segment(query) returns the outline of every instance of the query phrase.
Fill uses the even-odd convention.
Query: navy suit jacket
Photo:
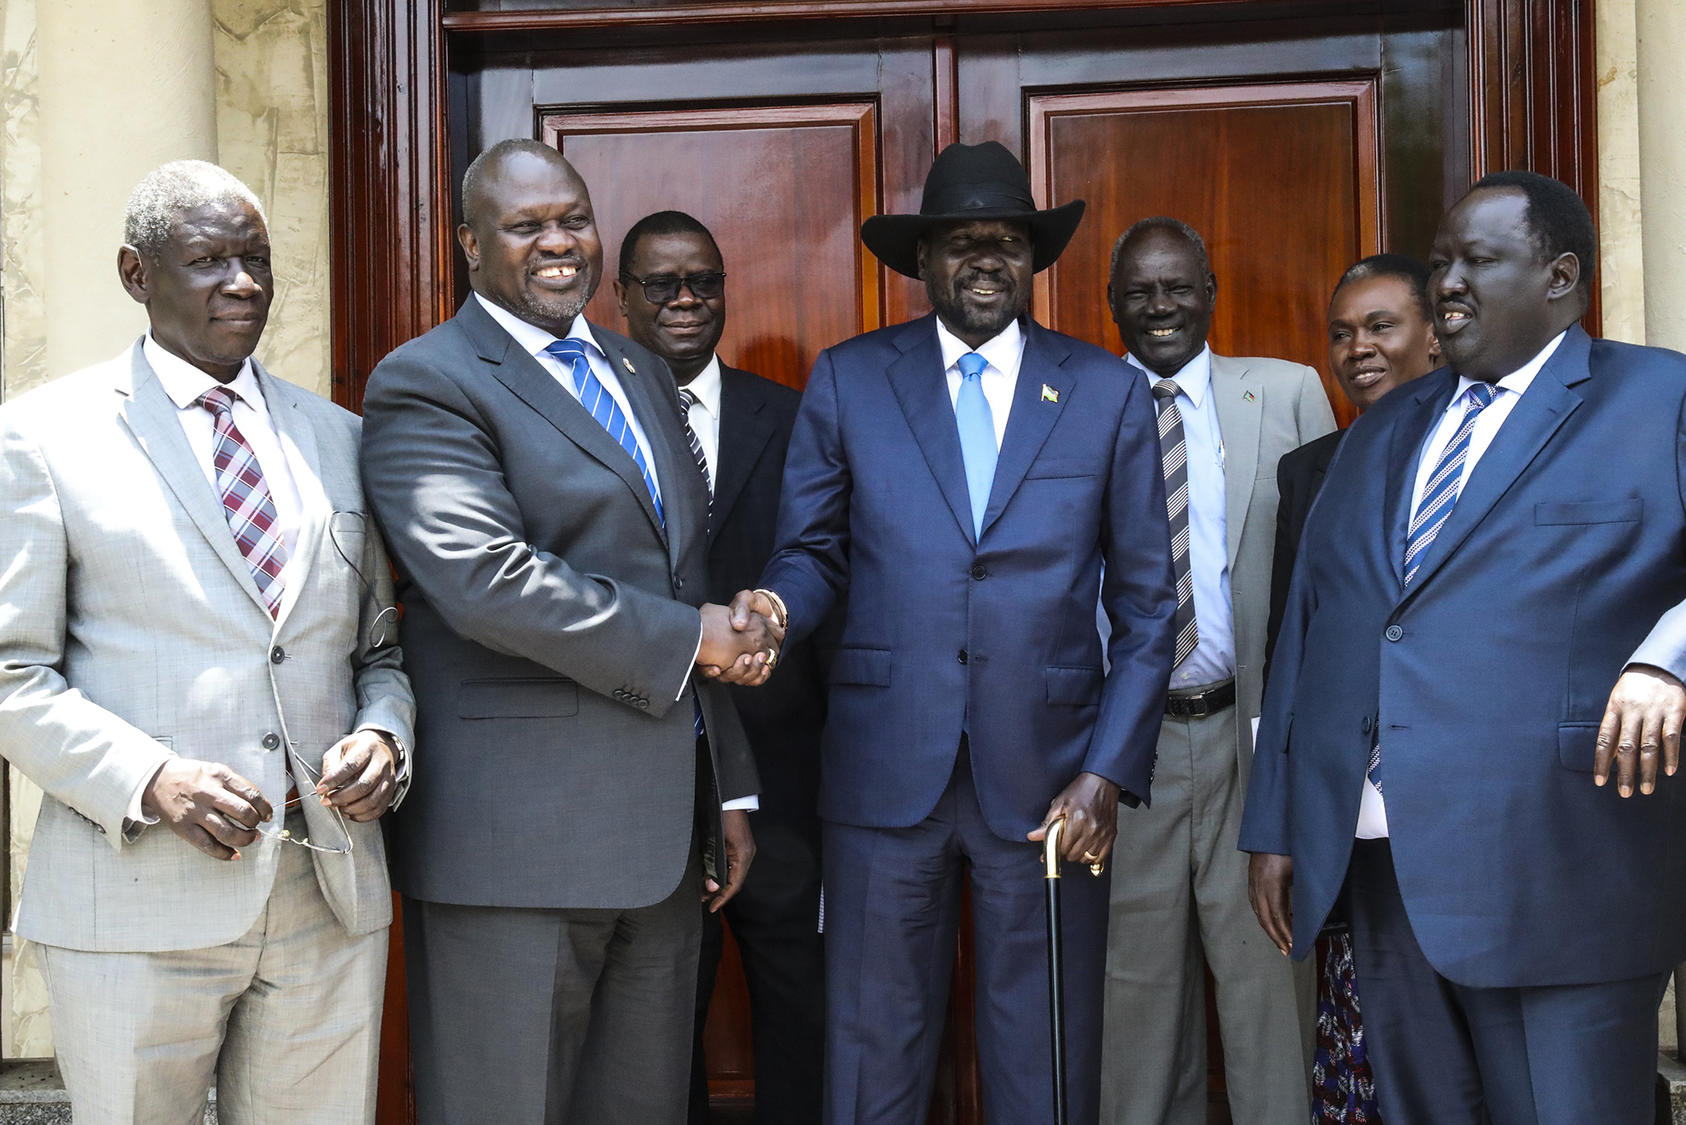
[[[722,363],[719,438],[708,557],[710,600],[727,605],[738,591],[755,585],[773,550],[779,496],[789,442],[801,396],[794,389]],[[730,687],[761,776],[759,823],[776,821],[816,835],[820,733],[825,723],[825,688],[822,662],[827,644],[836,641],[824,627],[802,641],[791,640],[781,648],[777,675],[761,688]]]
[[[933,316],[855,337],[819,355],[791,439],[779,516],[779,550],[761,579],[787,602],[793,631],[810,628],[847,592],[842,638],[830,672],[830,709],[823,743],[821,816],[867,827],[907,827],[930,815],[951,776],[961,735],[967,733],[979,802],[992,831],[1015,840],[1040,824],[1049,803],[1080,771],[1096,772],[1146,800],[1173,651],[1174,592],[1155,416],[1146,384],[1113,355],[1025,320],[1023,360],[982,530],[978,540]],[[1104,674],[1094,616],[1097,594],[1111,618],[1110,673]]]
[[[1307,523],[1272,669],[1241,837],[1243,850],[1293,855],[1294,954],[1307,953],[1345,878],[1373,728],[1380,724],[1391,848],[1403,901],[1421,949],[1440,974],[1465,985],[1489,987],[1591,983],[1662,972],[1686,956],[1686,779],[1660,778],[1656,795],[1626,800],[1592,782],[1595,736],[1610,690],[1628,662],[1653,664],[1686,677],[1686,442],[1686,356],[1590,338],[1575,326],[1526,391],[1465,483],[1460,498],[1408,590],[1401,585],[1402,554],[1419,449],[1455,393],[1456,374],[1445,368],[1397,390],[1362,416],[1344,438]]]

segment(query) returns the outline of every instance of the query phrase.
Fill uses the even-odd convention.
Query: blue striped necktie
[[[1492,384],[1477,382],[1468,387],[1466,406],[1457,431],[1441,454],[1428,478],[1421,501],[1418,505],[1408,528],[1404,562],[1404,584],[1408,586],[1419,570],[1429,548],[1451,513],[1460,493],[1473,429],[1478,415],[1495,400],[1496,389]],[[1382,792],[1380,732],[1382,727],[1378,721],[1365,775],[1378,792]]]
[[[1434,466],[1408,529],[1404,561],[1404,584],[1409,585],[1420,567],[1426,552],[1451,513],[1460,493],[1472,433],[1477,417],[1495,398],[1495,388],[1490,384],[1477,382],[1471,385],[1467,392],[1468,401],[1458,429]]]
[[[546,346],[547,352],[571,368],[580,403],[633,460],[646,486],[659,520],[665,526],[662,502],[645,454],[620,407],[591,370],[584,342],[574,337],[555,341]]]

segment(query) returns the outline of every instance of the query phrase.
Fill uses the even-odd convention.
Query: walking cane
[[[1052,1062],[1054,1105],[1054,1125],[1067,1125],[1065,1027],[1063,993],[1063,964],[1060,883],[1060,841],[1065,821],[1063,815],[1049,824],[1044,843],[1044,855]],[[1089,864],[1090,873],[1098,878],[1104,871],[1104,862],[1096,861]]]
[[[1045,882],[1054,1112],[1054,1125],[1067,1125],[1065,1034],[1063,994],[1063,966],[1060,885],[1060,841],[1065,819],[1061,817],[1053,821],[1048,827],[1044,843]]]

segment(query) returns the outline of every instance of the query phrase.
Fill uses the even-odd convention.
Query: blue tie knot
[[[570,365],[578,360],[586,358],[587,352],[585,343],[577,338],[567,338],[554,341],[547,345],[545,350],[550,354],[562,362]]]
[[[980,376],[988,365],[988,361],[982,356],[975,352],[968,352],[959,357],[956,364],[963,378],[967,379]]]
[[[1485,382],[1476,382],[1471,385],[1468,392],[1472,401],[1479,409],[1483,409],[1492,403],[1496,395],[1497,388],[1493,385]]]

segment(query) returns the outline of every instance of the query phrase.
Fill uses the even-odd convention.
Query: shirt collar
[[[718,419],[721,415],[722,377],[718,354],[711,356],[707,365],[688,383],[683,385],[693,394],[697,404],[706,410],[711,417]]]
[[[165,391],[179,409],[197,408],[199,397],[214,387],[225,386],[248,406],[260,414],[268,414],[254,365],[249,356],[242,364],[234,379],[225,385],[160,345],[149,332],[144,338],[143,355]]]
[[[476,292],[473,296],[493,319],[510,334],[527,353],[536,357],[545,353],[549,345],[559,338],[546,330],[521,319],[513,313],[486,299]],[[566,338],[580,340],[600,356],[605,355],[604,350],[591,333],[590,327],[581,314],[574,318]]]
[[[950,331],[939,317],[934,318],[945,371],[954,369],[960,357],[975,350],[992,367],[1003,374],[1016,371],[1023,351],[1023,331],[1016,317],[1001,332],[974,350]]]
[[[1496,381],[1495,386],[1497,390],[1511,391],[1518,395],[1524,393],[1566,337],[1566,331],[1557,335],[1538,353],[1518,370]],[[1467,390],[1478,381],[1460,374],[1457,390],[1451,401],[1455,404],[1462,401]]]
[[[1210,383],[1211,371],[1211,351],[1208,343],[1179,370],[1170,377],[1196,408],[1200,407]],[[1125,360],[1149,379],[1151,385],[1162,377],[1149,371],[1135,356],[1126,354]]]

